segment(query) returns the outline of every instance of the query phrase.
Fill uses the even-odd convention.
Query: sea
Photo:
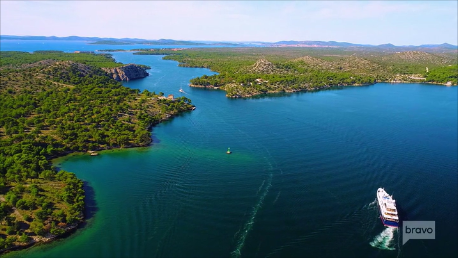
[[[348,87],[322,91],[268,95],[245,99],[228,99],[223,91],[188,87],[189,80],[198,76],[216,74],[208,69],[178,67],[178,62],[162,60],[162,56],[134,55],[130,52],[116,52],[112,55],[118,62],[143,64],[151,67],[147,78],[122,83],[127,87],[189,97],[197,108],[158,125],[152,129],[153,144],[149,147],[101,152],[99,156],[77,155],[60,158],[54,162],[57,167],[74,173],[85,182],[87,222],[72,235],[54,242],[6,254],[5,257],[393,257],[458,257],[457,198],[458,172],[457,123],[457,87],[417,83],[403,84],[378,83],[370,86]],[[401,221],[435,221],[435,239],[412,239],[403,245],[402,229],[385,228],[381,222],[376,201],[376,190],[381,186],[396,200]],[[22,51],[49,50],[75,51],[81,50],[145,48],[144,45],[113,46],[91,45],[81,41],[2,40],[0,49]],[[229,147],[233,154],[225,154]],[[158,48],[172,46],[152,46]]]

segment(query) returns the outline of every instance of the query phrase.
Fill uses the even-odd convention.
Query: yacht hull
[[[383,224],[388,227],[392,227],[396,228],[399,227],[399,218],[397,212],[395,201],[392,197],[393,196],[388,195],[383,188],[379,188],[377,191],[377,202],[379,209],[380,214],[380,218]]]

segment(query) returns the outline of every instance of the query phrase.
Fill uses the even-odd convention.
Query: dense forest
[[[150,145],[151,137],[149,130],[151,126],[182,112],[192,109],[191,101],[185,97],[175,98],[165,98],[163,93],[158,93],[131,89],[110,78],[101,68],[121,66],[108,55],[66,53],[54,51],[32,53],[18,52],[0,52],[1,61],[0,74],[0,253],[9,248],[41,241],[60,235],[73,228],[83,220],[84,196],[83,182],[72,173],[65,171],[58,171],[49,160],[73,152],[82,152]]]
[[[319,90],[324,88],[372,84],[378,82],[424,82],[457,85],[457,59],[456,52],[438,53],[429,53],[417,51],[391,52],[363,49],[357,50],[350,48],[204,48],[196,48],[175,51],[168,53],[164,51],[165,59],[178,61],[181,67],[199,67],[208,68],[219,73],[215,75],[198,77],[191,80],[191,86],[198,87],[207,87],[225,90],[228,97],[248,97],[260,94],[280,92],[309,91]],[[158,54],[158,51],[143,50],[137,54]]]
[[[123,64],[117,62],[112,58],[110,54],[100,54],[96,55],[88,53],[65,53],[61,51],[36,51],[32,54],[27,52],[11,51],[2,51],[1,53],[0,66],[3,71],[8,68],[18,69],[19,68],[23,69],[31,65],[36,65],[36,61],[37,62],[45,60],[50,60],[71,61],[83,64],[94,66],[99,68],[118,67],[122,66]]]
[[[451,82],[453,86],[458,84],[458,65],[452,65],[450,66],[441,67],[434,69],[426,74],[426,81],[429,82],[438,82],[440,83]]]

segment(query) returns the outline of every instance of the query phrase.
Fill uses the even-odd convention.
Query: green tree
[[[28,243],[30,239],[30,237],[26,234],[23,232],[21,236],[19,237],[18,241],[22,243]]]
[[[46,232],[44,228],[44,226],[43,222],[35,220],[30,223],[30,230],[36,234],[41,236],[45,234]]]

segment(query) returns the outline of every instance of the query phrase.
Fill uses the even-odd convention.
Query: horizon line
[[[207,40],[173,39],[167,39],[163,38],[157,39],[149,39],[139,38],[125,37],[121,38],[117,37],[108,37],[86,36],[79,36],[75,35],[65,36],[57,36],[53,35],[49,36],[45,35],[6,35],[0,34],[0,37],[30,37],[67,38],[73,37],[82,38],[110,39],[121,40],[153,41],[170,40],[175,41],[186,41],[199,43],[200,42],[209,42],[232,43],[262,43],[275,44],[281,42],[325,42],[346,43],[354,45],[367,46],[374,46],[391,45],[399,47],[420,46],[431,45],[435,46],[444,45],[450,45],[458,48],[458,45],[454,45],[447,42],[439,43],[425,43],[417,45],[395,45],[391,43],[374,44],[360,43],[354,43],[345,41],[329,40],[331,41],[317,40],[291,40],[293,39],[274,41],[276,42],[268,41],[257,40],[245,41],[223,40]]]

